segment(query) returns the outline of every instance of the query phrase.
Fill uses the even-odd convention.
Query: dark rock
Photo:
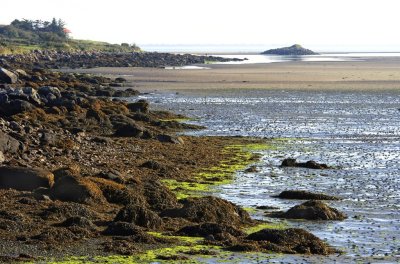
[[[244,171],[247,173],[254,173],[258,172],[258,170],[256,166],[251,166]]]
[[[73,216],[75,217],[70,217],[68,218],[63,222],[57,225],[57,226],[68,227],[76,226],[78,227],[85,228],[93,230],[97,229],[96,228],[92,221],[91,221],[85,217],[77,216]]]
[[[155,180],[151,180],[144,183],[144,195],[146,200],[151,207],[152,210],[159,211],[178,207],[178,202],[174,193],[171,192],[165,185],[160,183],[160,182]]]
[[[8,189],[10,188],[22,191],[31,191],[37,188],[42,187],[48,188],[52,186],[54,182],[54,175],[50,172],[42,169],[34,168],[12,167],[7,166],[3,167],[0,167],[0,189]]]
[[[96,136],[92,138],[92,141],[97,143],[106,144],[110,144],[112,143],[112,139],[107,137]]]
[[[162,226],[164,221],[160,218],[157,214],[150,210],[142,206],[134,205],[127,205],[119,211],[114,220],[114,222],[119,222],[117,221],[133,223],[136,225],[152,229],[156,229]]]
[[[143,99],[139,100],[137,102],[128,104],[127,106],[130,111],[135,112],[148,113],[149,111],[149,105],[150,105],[148,101]]]
[[[327,169],[331,168],[329,166],[325,164],[321,164],[311,160],[304,163],[299,163],[295,160],[297,159],[289,158],[282,161],[281,167],[297,167],[313,169]]]
[[[323,194],[319,193],[314,193],[302,190],[288,190],[282,192],[278,195],[273,197],[284,199],[288,199],[307,200],[340,200],[340,198],[333,196]]]
[[[57,180],[51,189],[51,198],[57,200],[73,202],[82,203],[86,203],[90,201],[101,201],[103,197],[102,193],[98,186],[89,180],[81,177],[73,176],[64,176]]]
[[[190,220],[191,221],[199,223],[204,222],[210,222],[232,224],[230,225],[239,226],[247,223],[251,223],[252,221],[248,213],[244,210],[238,206],[232,203],[227,201],[220,198],[209,196],[194,198],[190,198],[182,200],[183,206],[182,208],[172,209],[163,211],[161,215],[169,217],[178,217]]]
[[[19,80],[18,79],[17,75],[6,69],[0,67],[0,83],[14,84],[15,83]]]
[[[33,111],[36,107],[28,101],[16,99],[14,100],[13,100],[8,103],[4,104],[0,106],[1,113],[2,113],[7,116],[9,116],[25,112],[29,112]]]
[[[114,181],[118,183],[123,183],[125,182],[124,177],[121,173],[115,170],[111,170],[107,172],[101,172],[96,176],[98,177],[109,180]]]
[[[245,236],[245,233],[236,228],[232,226],[227,224],[211,223],[202,223],[202,224],[190,226],[186,226],[182,228],[178,231],[176,233],[177,235],[186,236],[198,236],[205,237],[209,235],[213,235],[214,237],[218,234],[225,233],[227,233],[235,237],[244,236]]]
[[[128,81],[124,78],[122,77],[117,77],[115,80],[115,82],[122,83],[124,83]]]
[[[132,236],[136,235],[144,233],[143,232],[143,230],[139,227],[132,223],[122,222],[113,222],[105,229],[103,233],[104,235],[119,236]]]
[[[330,207],[326,204],[320,201],[312,200],[299,205],[295,206],[291,208],[286,212],[282,213],[273,213],[271,216],[288,219],[296,219],[317,220],[344,220],[346,217],[346,215],[334,208]]]
[[[131,124],[120,127],[119,129],[117,129],[114,135],[118,137],[135,137],[139,138],[142,137],[145,130],[145,129],[140,126],[136,124]]]
[[[327,255],[328,254],[333,253],[331,248],[328,247],[322,240],[310,233],[302,229],[294,228],[284,229],[286,230],[274,229],[264,229],[254,233],[250,234],[247,238],[248,240],[257,241],[267,242],[271,243],[276,246],[275,248],[283,252],[288,253],[313,254]]]
[[[20,152],[18,151],[22,149],[22,146],[20,142],[14,138],[0,131],[0,150],[1,152],[14,154]]]
[[[319,53],[316,53],[308,49],[303,48],[301,45],[297,44],[296,44],[289,47],[280,48],[276,49],[272,49],[262,52],[262,54],[281,55],[292,55],[296,56],[301,55],[316,55]]]
[[[141,166],[141,167],[148,168],[154,170],[160,170],[165,169],[165,166],[156,161],[152,160],[151,160],[144,162]]]
[[[184,142],[182,138],[177,136],[173,136],[164,134],[160,134],[162,135],[157,135],[157,139],[161,142],[177,144],[184,144]]]

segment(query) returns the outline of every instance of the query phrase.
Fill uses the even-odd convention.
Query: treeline
[[[66,23],[60,19],[53,18],[52,21],[34,20],[23,19],[21,20],[16,19],[9,24],[11,25],[0,25],[0,54],[19,53],[24,53],[39,49],[63,50],[72,51],[76,50],[85,51],[98,51],[121,52],[125,52],[140,51],[140,48],[134,44],[123,43],[120,45],[103,42],[71,39],[69,36],[70,31],[65,27]]]
[[[63,42],[67,40],[69,31],[65,27],[65,22],[60,19],[53,18],[53,21],[31,20],[24,19],[20,20],[16,19],[17,20],[12,21],[10,25],[0,27],[0,37],[4,38],[17,39],[23,39],[27,41],[39,42],[40,41]]]

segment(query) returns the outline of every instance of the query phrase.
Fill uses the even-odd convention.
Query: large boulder
[[[288,199],[307,200],[340,200],[340,198],[333,196],[328,195],[319,193],[314,193],[302,190],[287,190],[282,192],[278,195],[273,197],[284,199]]]
[[[190,198],[180,201],[183,203],[183,207],[181,208],[166,210],[162,212],[162,216],[183,218],[191,221],[199,223],[204,222],[225,223],[230,224],[236,226],[240,226],[246,224],[253,222],[252,221],[248,213],[244,210],[238,206],[232,203],[227,201],[220,198],[209,196],[201,197]]]
[[[18,79],[17,75],[6,69],[0,67],[0,83],[14,84],[15,83],[19,80]]]
[[[22,147],[20,142],[14,138],[0,131],[0,151],[6,153],[10,153],[14,154],[18,152]]]
[[[282,213],[275,213],[277,217],[289,219],[297,219],[318,220],[342,220],[346,218],[346,215],[336,209],[331,207],[324,203],[320,201],[315,200],[311,200],[299,205],[295,206],[291,208],[286,212]]]
[[[67,175],[58,179],[51,189],[50,192],[51,197],[56,200],[81,203],[87,203],[91,201],[102,201],[104,197],[103,198],[102,192],[96,184],[89,180],[79,176],[71,176]]]
[[[37,188],[42,187],[49,188],[53,185],[54,181],[54,175],[50,172],[46,170],[37,168],[33,168],[15,167],[6,166],[4,167],[0,167],[0,189],[8,189],[10,188],[22,191],[31,191]]]
[[[314,235],[305,230],[296,228],[283,229],[285,230],[277,229],[264,229],[257,232],[251,234],[247,236],[247,240],[270,243],[273,245],[268,245],[268,247],[272,248],[276,251],[279,251],[287,253],[316,254],[326,255],[334,252],[326,243]]]

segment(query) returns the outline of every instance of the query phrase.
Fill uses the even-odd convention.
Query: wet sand
[[[122,76],[133,83],[134,88],[144,92],[158,90],[174,91],[183,90],[218,89],[276,89],[325,90],[400,90],[400,58],[390,57],[379,57],[377,58],[368,58],[363,61],[331,62],[294,62],[259,64],[220,64],[200,65],[210,69],[183,70],[179,69],[147,68],[102,68],[75,70],[74,71],[116,76]]]

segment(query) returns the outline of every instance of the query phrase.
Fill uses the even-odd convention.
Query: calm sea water
[[[303,201],[279,200],[270,196],[287,189],[299,189],[326,193],[343,197],[342,201],[328,202],[348,215],[348,219],[339,222],[283,221],[290,226],[305,228],[345,253],[327,257],[280,255],[270,255],[268,260],[261,256],[253,261],[264,263],[352,263],[356,262],[395,263],[400,259],[400,92],[341,92],[248,90],[240,91],[225,91],[212,90],[200,93],[184,91],[178,94],[153,94],[145,96],[158,108],[167,109],[199,119],[193,123],[208,126],[205,130],[188,133],[193,135],[250,136],[276,139],[271,142],[276,145],[277,149],[262,152],[262,160],[257,165],[259,173],[248,173],[238,172],[233,183],[216,188],[214,194],[246,207],[254,207],[260,205],[278,206],[283,211]],[[332,170],[315,170],[288,168],[279,168],[280,162],[286,157],[292,157],[305,161],[311,159],[337,167]],[[254,212],[253,217],[273,221],[281,221],[264,217],[264,210]],[[234,258],[243,263],[248,262],[239,254]]]

